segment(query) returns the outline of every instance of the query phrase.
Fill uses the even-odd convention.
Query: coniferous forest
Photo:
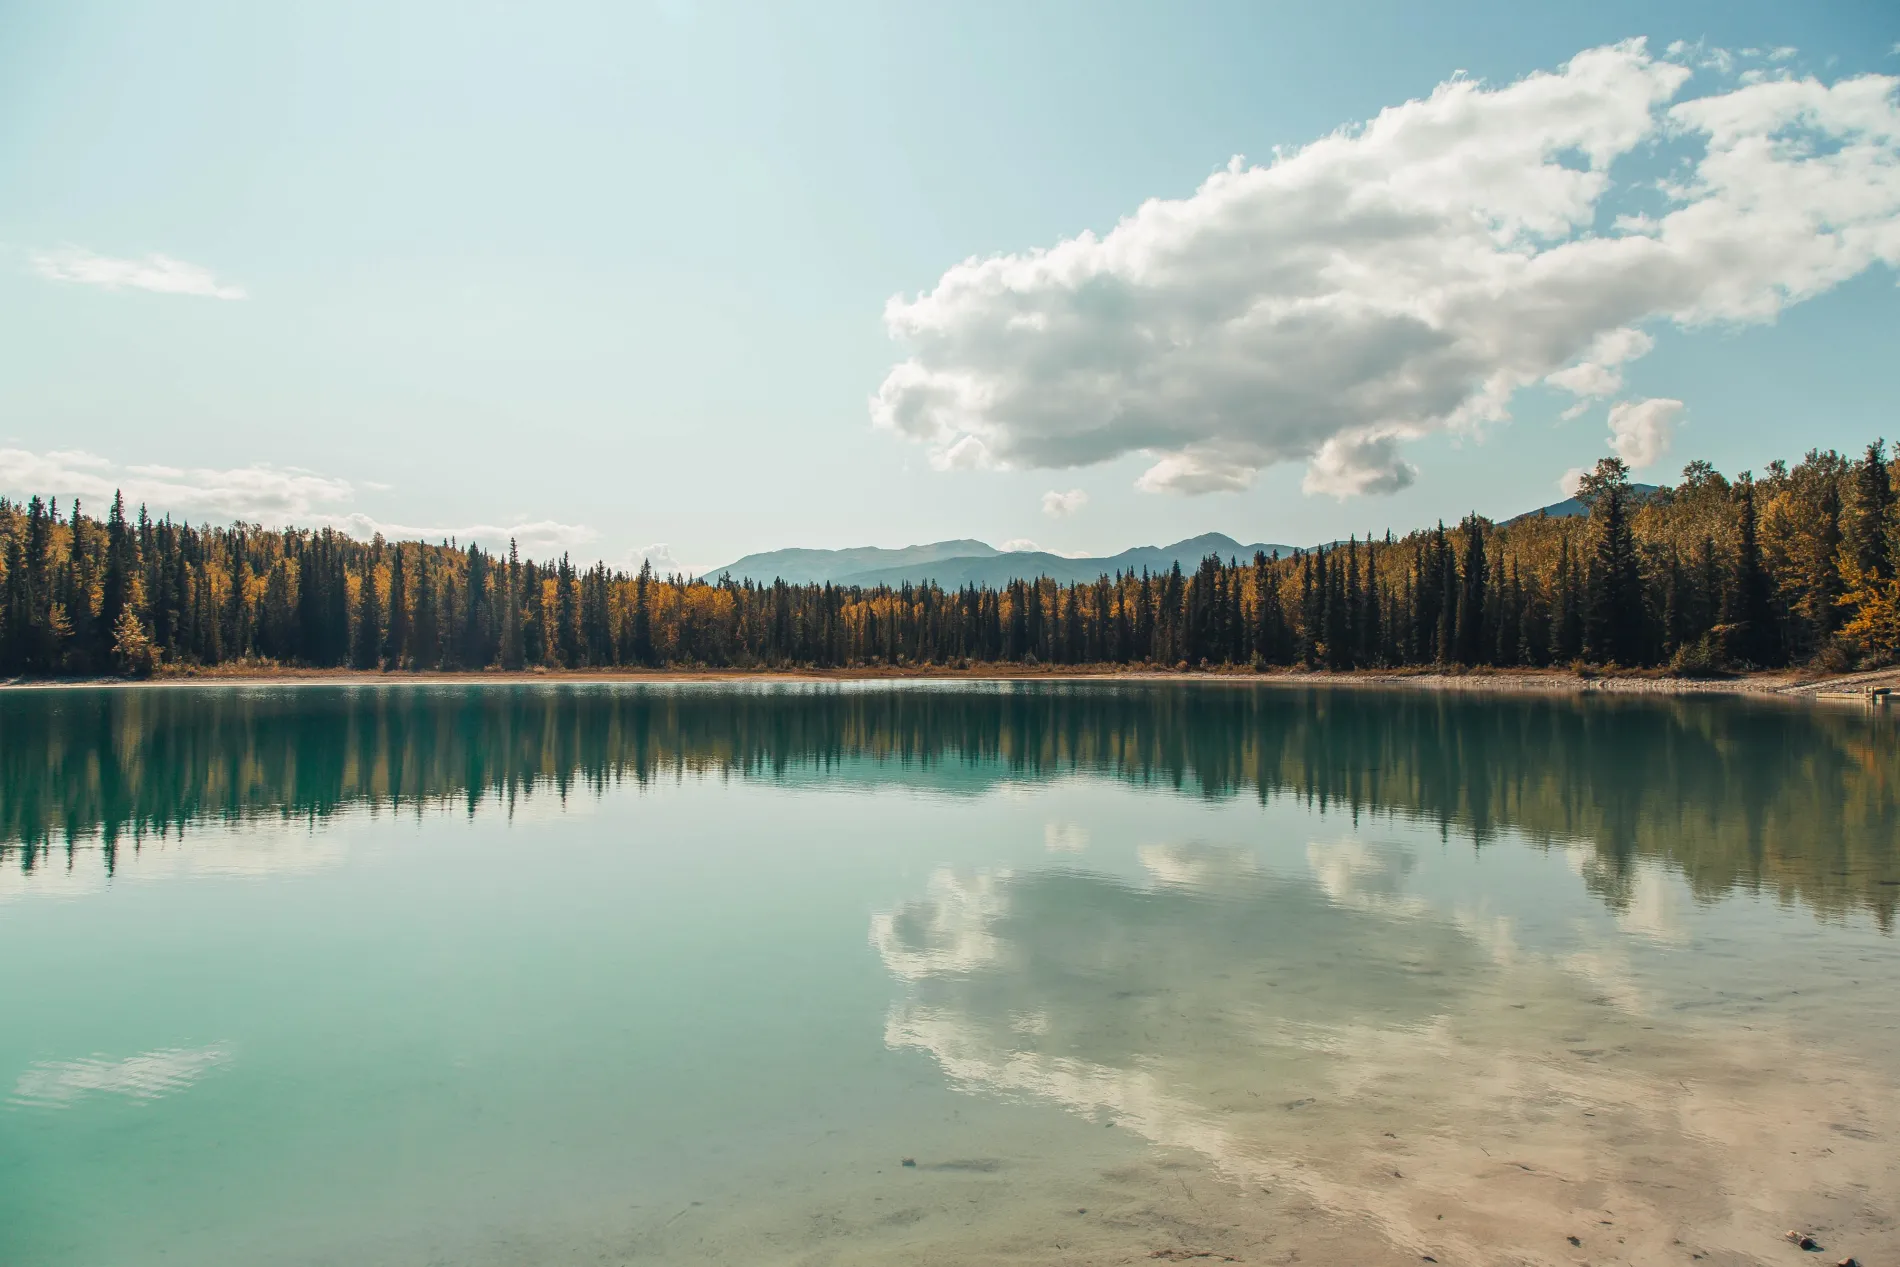
[[[1193,573],[1122,574],[1083,584],[1019,581],[1000,589],[763,584],[636,572],[421,542],[359,541],[332,529],[191,526],[113,501],[103,517],[38,496],[0,503],[0,676],[136,675],[219,665],[414,670],[1034,665],[1295,666],[1336,670],[1414,666],[1666,666],[1684,674],[1814,663],[1834,671],[1890,661],[1900,650],[1900,537],[1895,462],[1878,441],[1857,458],[1821,450],[1732,480],[1696,461],[1673,487],[1636,491],[1619,459],[1602,459],[1578,492],[1588,514],[1491,522],[1472,514],[1457,524],[1248,560],[1207,557]]]

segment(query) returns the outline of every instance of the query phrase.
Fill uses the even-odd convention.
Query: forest
[[[1638,491],[1618,458],[1603,458],[1578,490],[1588,514],[1461,522],[1251,559],[1206,558],[1192,573],[1122,574],[1073,585],[1019,580],[999,589],[763,584],[529,559],[448,543],[359,541],[337,530],[191,525],[113,500],[103,520],[39,495],[0,502],[0,677],[141,676],[219,666],[384,670],[958,667],[987,664],[1325,668],[1614,666],[1663,667],[1686,676],[1810,663],[1834,672],[1890,662],[1900,649],[1900,517],[1895,510],[1897,462],[1878,441],[1857,458],[1822,450],[1729,480],[1706,462],[1691,462],[1676,485]]]

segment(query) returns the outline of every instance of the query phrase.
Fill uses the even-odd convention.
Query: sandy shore
[[[1587,692],[1676,695],[1731,694],[1792,698],[1861,699],[1883,688],[1900,694],[1900,666],[1847,674],[1826,674],[1808,670],[1784,670],[1706,679],[1673,678],[1659,671],[1483,670],[1367,670],[1341,673],[1274,670],[1223,669],[1193,672],[1120,666],[1053,666],[986,665],[963,669],[934,666],[867,667],[826,670],[605,669],[504,671],[374,671],[256,666],[168,671],[141,683],[119,678],[49,679],[16,678],[0,681],[0,690],[142,685],[343,684],[570,682],[822,682],[924,680],[967,681],[1024,680],[1180,681],[1271,684],[1285,686],[1342,686],[1514,693]]]

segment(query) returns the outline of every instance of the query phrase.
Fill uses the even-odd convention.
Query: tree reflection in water
[[[1588,842],[1587,883],[1614,907],[1628,906],[1638,862],[1655,859],[1682,873],[1702,899],[1741,889],[1772,892],[1828,918],[1867,909],[1889,930],[1900,891],[1900,742],[1890,713],[1713,698],[1545,697],[1221,683],[541,684],[82,689],[0,693],[0,848],[20,867],[43,865],[50,850],[98,846],[108,869],[121,846],[204,823],[279,817],[317,821],[346,808],[508,810],[520,802],[701,774],[792,782],[859,779],[973,792],[1011,780],[1080,772],[1213,797],[1294,797],[1328,812],[1424,820],[1483,845],[1507,830],[1542,843]]]

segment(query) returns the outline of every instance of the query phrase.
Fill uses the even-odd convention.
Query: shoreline
[[[152,678],[20,678],[0,680],[0,690],[95,688],[287,685],[377,685],[483,683],[611,683],[963,681],[1177,681],[1285,686],[1335,686],[1471,692],[1684,695],[1716,694],[1799,699],[1862,701],[1883,688],[1900,696],[1900,666],[1838,675],[1786,669],[1706,679],[1673,678],[1654,670],[1577,672],[1559,669],[1441,671],[1433,669],[1371,669],[1346,672],[1228,668],[1193,671],[1112,665],[1054,666],[986,665],[964,669],[939,666],[878,666],[841,669],[771,669],[399,670],[395,671],[252,666],[162,673]]]

